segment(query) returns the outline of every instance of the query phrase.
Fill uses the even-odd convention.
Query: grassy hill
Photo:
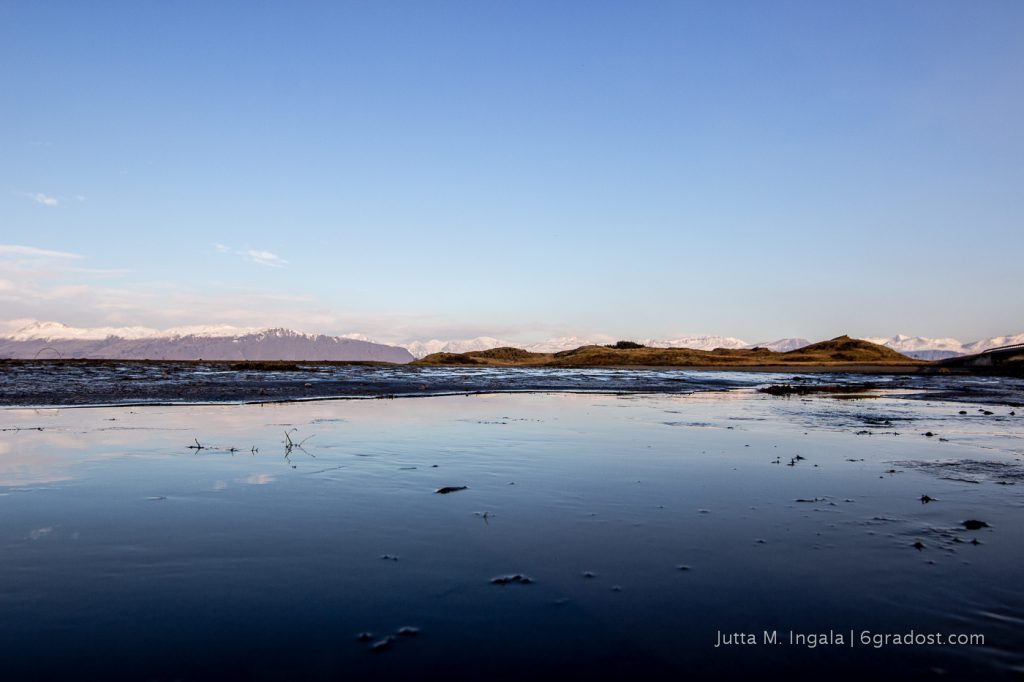
[[[510,366],[539,367],[657,367],[662,366],[685,367],[756,367],[846,365],[895,366],[916,366],[928,364],[913,360],[886,347],[846,336],[839,337],[784,353],[759,348],[738,350],[732,349],[718,349],[707,351],[682,348],[615,347],[590,345],[556,353],[534,353],[510,347],[464,353],[434,353],[414,362],[418,365]]]

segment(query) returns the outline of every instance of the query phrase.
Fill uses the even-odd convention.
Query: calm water
[[[110,679],[413,679],[428,674],[458,679],[513,678],[565,672],[597,678],[680,679],[689,675],[788,674],[794,679],[876,673],[907,679],[1018,679],[1024,669],[1024,415],[1007,406],[904,399],[894,395],[856,400],[773,398],[748,390],[681,395],[504,394],[387,400],[200,406],[154,406],[0,410],[0,656],[6,679],[100,676]],[[757,633],[842,633],[844,644],[714,646],[720,633]],[[983,634],[984,645],[862,646],[860,635],[905,633]],[[497,585],[491,579],[518,574],[533,582]],[[973,518],[990,526],[973,532],[960,525]],[[433,492],[444,486],[469,486],[446,496]],[[370,648],[390,635],[395,639],[379,653]],[[419,628],[415,637],[396,635],[401,627]]]

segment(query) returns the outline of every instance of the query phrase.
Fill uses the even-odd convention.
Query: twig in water
[[[304,449],[303,444],[315,435],[315,433],[297,442],[292,439],[290,435],[292,431],[297,431],[297,427],[285,432],[286,441],[284,441],[285,447],[285,458],[287,459],[295,448],[296,449],[300,450],[311,457],[315,458],[316,457]]]

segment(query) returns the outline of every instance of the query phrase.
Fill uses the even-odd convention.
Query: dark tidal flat
[[[782,678],[791,679],[1019,679],[1024,672],[1024,411],[996,399],[925,397],[919,387],[860,393],[852,400],[829,395],[772,396],[729,384],[729,390],[628,395],[533,393],[253,404],[108,406],[92,408],[7,408],[0,412],[0,655],[4,679],[513,679],[575,676],[592,679]],[[882,644],[860,638],[911,633],[982,635],[970,644]],[[714,645],[734,633],[751,633],[759,643]],[[777,632],[778,644],[763,644],[764,631]]]

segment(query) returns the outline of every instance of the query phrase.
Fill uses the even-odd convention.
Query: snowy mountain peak
[[[950,338],[941,338],[913,337],[900,334],[887,338],[869,338],[863,339],[871,342],[886,346],[906,355],[919,359],[932,360],[964,355],[980,353],[992,348],[1009,345],[1024,343],[1024,333],[1014,335],[994,337],[965,344],[956,339]]]
[[[659,348],[685,348],[708,351],[718,348],[737,349],[748,347],[748,343],[740,339],[733,337],[706,335],[686,335],[670,340],[660,340],[652,339],[640,342],[647,346]]]
[[[109,338],[134,339],[174,338],[191,336],[200,337],[235,337],[257,332],[258,328],[244,328],[225,325],[203,325],[179,327],[161,330],[141,326],[77,328],[54,321],[41,321],[33,320],[2,338],[19,341],[38,340],[101,340]]]
[[[811,344],[809,340],[801,338],[785,338],[774,341],[752,344],[747,348],[761,348],[781,353],[788,352],[802,348]]]
[[[900,352],[913,351],[936,350],[948,351],[961,353],[963,344],[954,338],[940,338],[936,339],[917,336],[913,337],[901,334],[888,338],[868,338],[864,340],[891,348]]]

